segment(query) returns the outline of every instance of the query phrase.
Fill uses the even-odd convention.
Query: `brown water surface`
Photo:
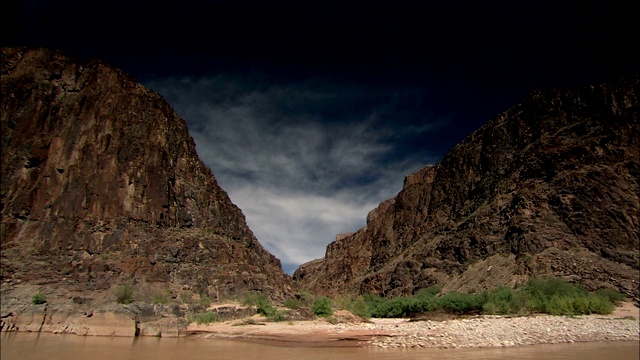
[[[231,359],[235,360],[306,359],[360,360],[369,359],[538,359],[548,360],[552,359],[609,360],[640,359],[639,342],[582,343],[528,346],[524,347],[480,349],[388,349],[366,348],[322,348],[282,347],[236,341],[190,338],[152,338],[148,337],[132,338],[97,337],[84,337],[73,335],[57,335],[45,333],[4,333],[1,339],[1,360],[25,360],[35,359],[60,360],[90,359],[95,360],[138,360],[142,359],[169,360]]]

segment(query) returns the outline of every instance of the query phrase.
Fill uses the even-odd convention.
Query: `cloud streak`
[[[212,170],[218,181],[246,216],[248,224],[265,248],[282,260],[285,271],[291,272],[300,264],[323,256],[327,244],[334,240],[336,234],[354,231],[363,226],[367,213],[382,201],[396,194],[401,188],[404,176],[438,160],[423,150],[407,155],[404,143],[447,124],[447,117],[437,118],[420,107],[425,94],[421,92],[402,92],[392,89],[313,81],[280,84],[266,80],[237,76],[221,75],[203,78],[170,78],[156,79],[145,84],[163,95],[187,122],[201,158]]]

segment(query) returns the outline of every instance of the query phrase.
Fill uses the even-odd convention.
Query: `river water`
[[[138,360],[142,359],[167,360],[199,360],[203,359],[230,360],[242,360],[299,359],[303,360],[328,359],[332,360],[397,359],[563,359],[597,360],[604,359],[611,360],[640,359],[639,342],[583,343],[527,346],[523,347],[484,349],[398,349],[352,348],[347,347],[335,348],[283,347],[235,341],[192,338],[153,338],[149,337],[129,338],[101,337],[85,337],[73,335],[57,335],[45,333],[6,333],[1,336],[1,360],[59,359],[70,360],[90,359],[95,360]]]

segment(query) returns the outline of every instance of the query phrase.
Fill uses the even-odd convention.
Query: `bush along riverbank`
[[[412,296],[385,298],[373,295],[366,295],[360,298],[343,301],[347,309],[360,316],[379,318],[403,318],[434,314],[467,315],[471,314],[494,315],[528,315],[533,313],[556,315],[570,315],[611,314],[616,304],[623,300],[624,296],[617,292],[609,290],[602,290],[594,292],[589,292],[579,285],[570,283],[558,278],[547,278],[545,279],[532,279],[516,289],[502,287],[480,293],[462,293],[453,291],[445,294],[441,294],[439,287],[431,287],[420,290]]]

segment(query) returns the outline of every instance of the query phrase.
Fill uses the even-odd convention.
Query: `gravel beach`
[[[639,341],[638,308],[626,302],[611,315],[594,315],[570,317],[542,315],[517,317],[497,316],[479,316],[440,321],[427,320],[423,321],[411,321],[407,319],[372,319],[368,322],[331,324],[323,320],[279,322],[243,321],[232,321],[202,325],[191,324],[187,329],[188,335],[210,338],[221,338],[270,343],[288,346],[369,346],[383,348],[456,348],[501,347],[563,343],[607,341]]]

